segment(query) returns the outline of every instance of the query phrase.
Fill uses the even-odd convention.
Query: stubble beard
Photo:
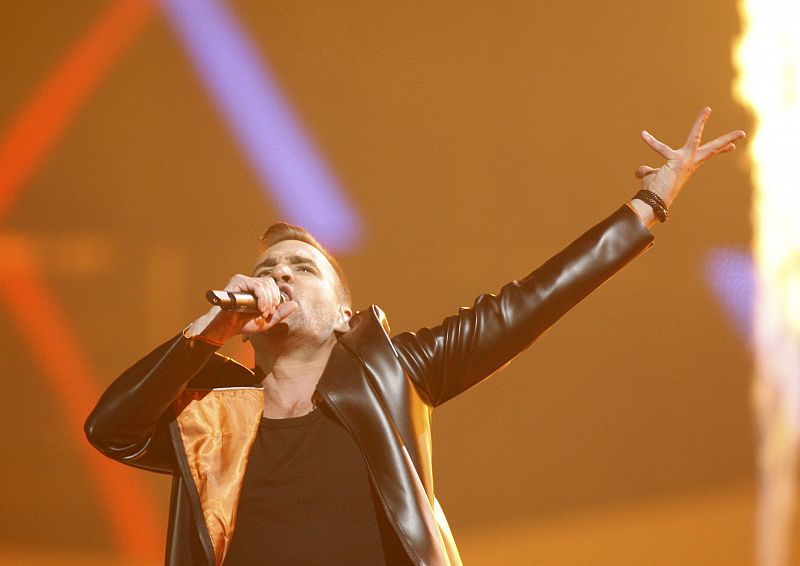
[[[279,324],[257,338],[253,345],[257,348],[262,345],[278,353],[290,352],[294,350],[320,347],[329,341],[333,334],[335,315],[327,316],[323,318],[316,316],[311,316],[303,308],[299,308],[289,316],[286,321]]]

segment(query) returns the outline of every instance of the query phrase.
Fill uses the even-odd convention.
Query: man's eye
[[[314,273],[314,271],[311,267],[302,265],[300,266],[298,266],[298,270],[303,271],[310,273]]]
[[[271,276],[271,272],[262,272],[256,275],[257,278],[263,278],[267,277],[267,278]]]

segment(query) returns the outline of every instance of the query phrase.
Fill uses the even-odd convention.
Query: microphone
[[[220,306],[223,310],[231,312],[254,313],[260,312],[257,305],[257,299],[253,294],[245,292],[232,292],[216,290],[208,290],[205,295],[207,300],[213,305]],[[290,299],[285,293],[280,292],[280,304],[286,302]]]

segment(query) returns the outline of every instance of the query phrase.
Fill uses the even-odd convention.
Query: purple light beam
[[[266,63],[249,40],[246,32],[223,2],[215,0],[162,0],[160,4],[187,51],[197,72],[226,119],[268,196],[272,197],[281,215],[287,220],[304,226],[333,251],[346,251],[354,248],[360,236],[361,224],[358,214],[350,205],[342,189],[318,152],[271,75]]]
[[[753,309],[755,293],[756,278],[752,256],[748,251],[730,247],[728,248],[716,248],[709,253],[704,263],[705,276],[711,285],[742,340],[748,345],[751,351],[755,351],[753,318]]]

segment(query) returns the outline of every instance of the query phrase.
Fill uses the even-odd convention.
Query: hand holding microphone
[[[297,304],[278,288],[275,281],[268,277],[250,277],[243,275],[235,275],[223,290],[210,290],[206,295],[207,300],[214,305],[210,311],[192,323],[183,333],[188,338],[195,338],[219,345],[238,334],[253,334],[267,331],[281,322],[297,308]]]

